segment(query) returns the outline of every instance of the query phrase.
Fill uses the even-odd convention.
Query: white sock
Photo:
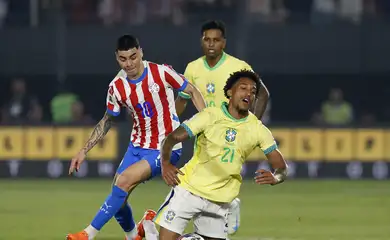
[[[145,220],[143,223],[144,230],[145,232],[145,236],[146,240],[158,240],[159,238],[159,233],[154,223],[150,220]]]
[[[88,227],[83,230],[88,234],[88,239],[91,240],[95,238],[99,231],[100,230],[95,229],[93,226],[89,225]]]
[[[127,240],[132,240],[138,235],[137,226],[138,225],[136,225],[133,230],[132,230],[129,232],[125,232],[125,237],[126,235]]]

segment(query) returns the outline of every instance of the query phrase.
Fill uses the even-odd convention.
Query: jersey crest
[[[230,143],[234,142],[236,138],[237,132],[235,129],[229,129],[225,131],[227,132],[226,133],[225,140]]]

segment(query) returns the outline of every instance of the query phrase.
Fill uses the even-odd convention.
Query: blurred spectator
[[[78,124],[93,124],[94,122],[92,118],[90,116],[85,114],[84,109],[84,105],[81,101],[77,101],[72,104],[71,113],[71,123]]]
[[[8,2],[5,0],[0,0],[0,29],[4,24],[6,16],[7,18],[8,8]]]
[[[361,21],[363,13],[363,0],[338,0],[339,2],[339,16],[343,19],[356,24],[359,24]]]
[[[65,2],[66,6],[68,9],[69,15],[71,22],[79,24],[80,23],[88,23],[92,21],[93,20],[93,16],[95,13],[93,3],[94,0],[66,0]]]
[[[123,13],[122,8],[122,1],[120,0],[101,0],[98,7],[98,16],[103,20],[103,24],[106,26],[110,26],[118,23],[122,21],[122,17]]]
[[[287,11],[284,5],[284,4],[283,0],[248,0],[249,2],[247,6],[249,11],[252,15],[255,20],[258,20],[264,22],[275,22],[279,23],[285,21],[287,17]]]
[[[11,94],[10,99],[2,108],[2,123],[21,123],[27,120],[29,114],[32,109],[32,106],[39,105],[37,99],[27,94],[26,86],[24,78],[16,78],[11,81],[11,90],[10,88]]]
[[[42,106],[37,103],[33,103],[27,117],[28,117],[28,122],[33,124],[36,123],[41,123],[43,119],[43,113]]]
[[[333,23],[335,19],[336,13],[336,1],[334,0],[314,0],[312,5],[311,22],[313,24],[326,24]]]
[[[74,94],[67,90],[66,87],[62,86],[61,85],[59,93],[51,100],[51,107],[52,119],[54,123],[67,123],[71,122],[72,118],[72,107],[75,102],[78,101],[78,97]]]
[[[322,108],[322,116],[325,124],[330,125],[339,126],[351,124],[353,120],[353,109],[352,105],[348,102],[344,100],[342,90],[335,88],[336,89],[331,89],[329,95],[329,99],[323,103]]]

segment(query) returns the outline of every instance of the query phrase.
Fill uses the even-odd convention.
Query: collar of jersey
[[[218,62],[214,67],[210,67],[207,62],[206,59],[206,57],[203,58],[204,65],[208,70],[212,71],[216,69],[224,63],[227,57],[227,54],[224,52],[223,51],[221,59]]]
[[[229,118],[235,121],[236,122],[241,122],[245,121],[248,117],[248,116],[244,118],[240,119],[237,119],[235,118],[229,113],[228,108],[228,103],[224,102],[221,104],[221,108],[224,114]]]
[[[129,79],[127,76],[126,79],[127,79],[129,83],[136,84],[140,82],[144,79],[145,79],[146,76],[148,72],[148,69],[145,65],[144,70],[142,74],[139,78],[135,79]]]

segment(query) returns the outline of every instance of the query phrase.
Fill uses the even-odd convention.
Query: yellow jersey
[[[225,97],[223,89],[225,85],[227,80],[232,73],[238,71],[245,69],[252,70],[251,66],[245,62],[230,55],[225,53],[224,52],[219,62],[213,67],[211,69],[206,61],[205,56],[201,57],[194,61],[190,62],[187,66],[184,74],[185,78],[199,89],[203,96],[206,102],[207,106],[213,106],[220,107],[222,103],[229,100]],[[189,95],[183,92],[180,92],[179,95],[184,98],[189,99],[190,97]]]
[[[219,108],[215,107],[209,107],[196,114],[190,119],[182,123],[182,125],[191,137],[196,135],[194,154],[192,158],[180,169],[185,175],[179,175],[180,183],[179,185],[194,194],[212,201],[225,203],[230,202],[238,196],[242,180],[241,172],[242,166],[249,155],[256,147],[260,147],[265,155],[277,149],[276,143],[271,133],[254,114],[250,113],[246,118],[237,120],[231,116],[228,111],[226,101]]]

